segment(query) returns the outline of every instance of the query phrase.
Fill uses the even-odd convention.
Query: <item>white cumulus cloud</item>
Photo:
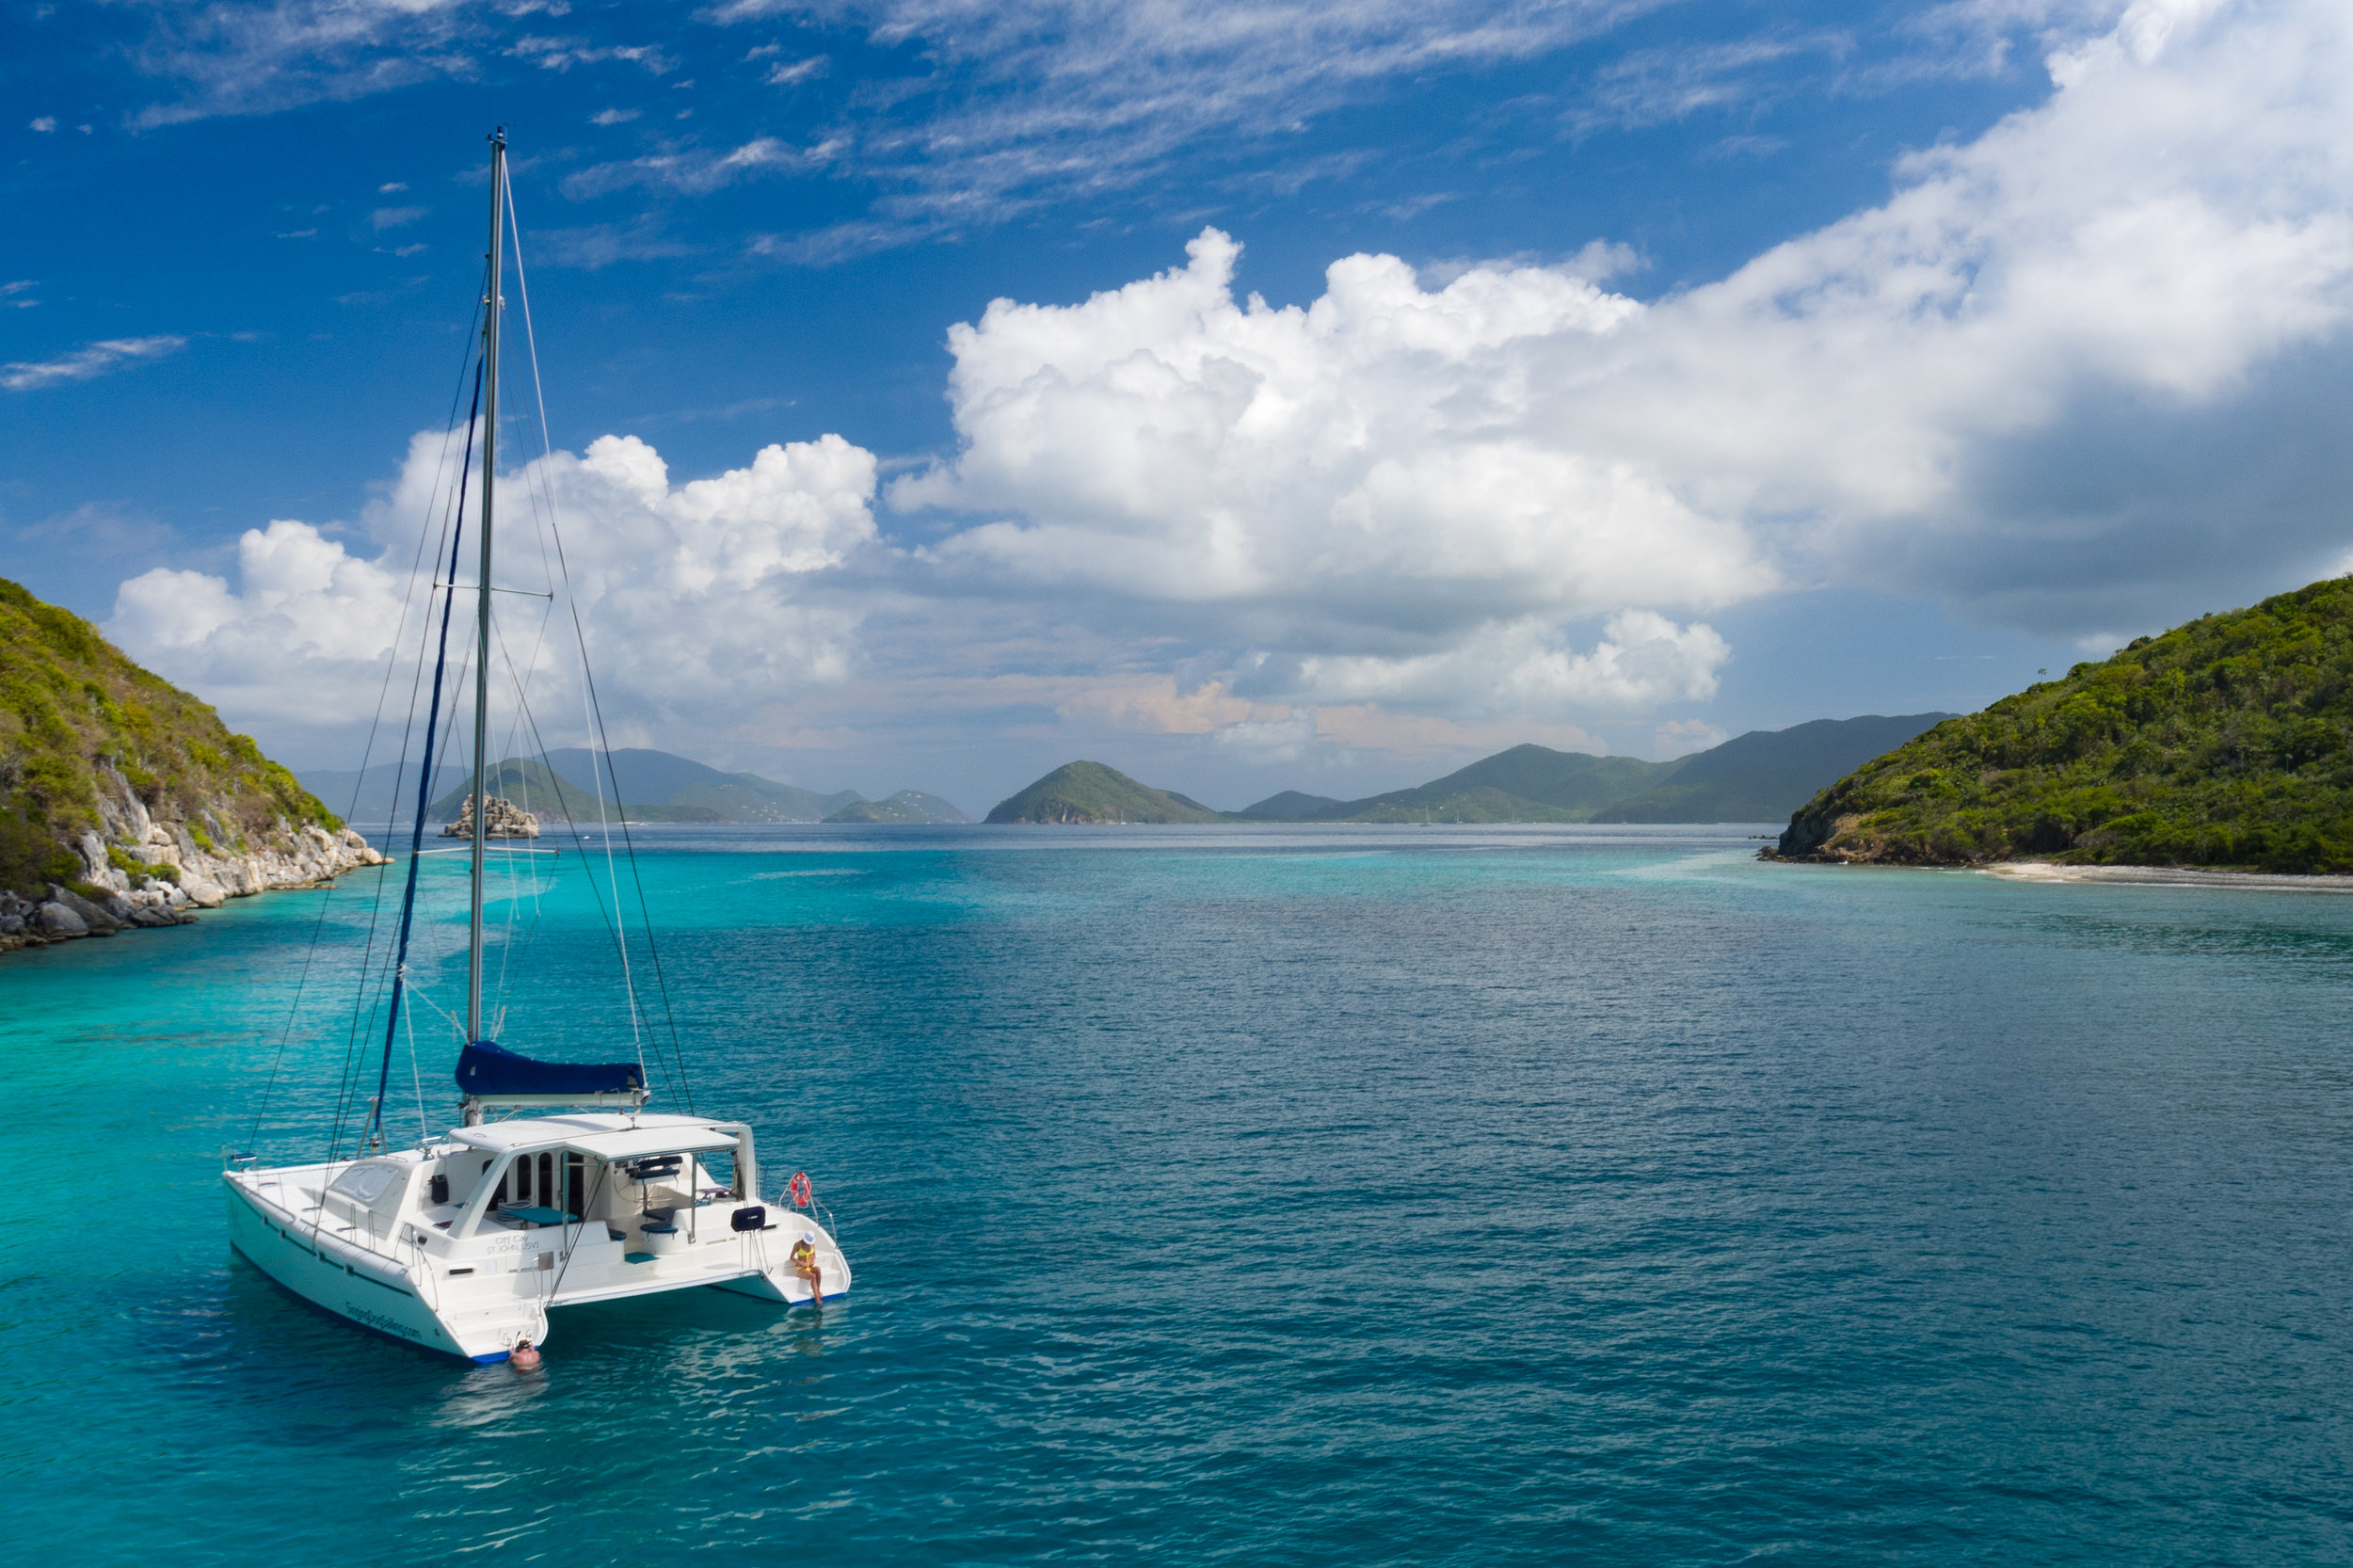
[[[2343,375],[2353,266],[2353,17],[2337,5],[2140,0],[2051,54],[2052,96],[1970,141],[1905,159],[1889,200],[1767,251],[1721,280],[1645,303],[1597,287],[1586,266],[1478,265],[1433,288],[1395,256],[1344,257],[1305,308],[1236,296],[1234,241],[1205,230],[1184,265],[1067,307],[1000,301],[949,334],[956,456],[889,488],[892,504],[984,515],[933,549],[942,568],[1183,635],[1232,654],[1233,690],[1261,701],[1358,701],[1542,714],[1705,699],[1729,649],[1698,615],[1794,584],[1835,583],[1944,596],[1971,615],[2064,636],[2147,624],[2318,576],[2345,548],[2345,463],[2312,414]],[[1576,627],[1614,616],[1591,648]]]
[[[632,729],[676,715],[709,723],[742,719],[784,694],[848,673],[858,618],[856,608],[815,600],[810,586],[873,539],[874,456],[833,436],[761,449],[747,467],[674,486],[657,451],[635,437],[603,436],[580,455],[559,452],[501,476],[501,586],[535,592],[558,582],[552,539],[536,524],[549,505],[557,517],[601,693]],[[367,722],[408,603],[407,650],[418,643],[409,568],[419,522],[439,513],[445,476],[442,438],[432,432],[416,437],[394,487],[367,519],[380,552],[368,559],[308,522],[282,520],[243,535],[235,579],[161,568],[122,584],[106,632],[136,658],[204,694],[237,720],[330,731]],[[570,635],[568,617],[543,600],[501,598],[502,664],[531,672],[534,709],[572,736],[579,704],[568,660],[556,656]]]
[[[1623,703],[1710,682],[1722,645],[1711,631],[1643,621],[1641,646],[1682,637],[1675,664],[1705,675],[1619,674],[1617,644],[1572,656],[1546,629],[1629,607],[1721,605],[1766,589],[1773,579],[1736,525],[1697,513],[1657,478],[1611,455],[1581,452],[1537,424],[1546,353],[1563,342],[1603,346],[1641,318],[1641,308],[1566,268],[1476,267],[1432,293],[1395,257],[1355,256],[1333,264],[1325,295],[1305,309],[1233,297],[1234,241],[1211,229],[1191,244],[1191,264],[1067,308],[995,303],[978,325],[952,328],[952,398],[964,449],[953,462],[892,485],[893,505],[1016,514],[965,529],[936,549],[942,566],[1005,581],[1179,607],[1195,635],[1242,645],[1269,694],[1343,701]]]

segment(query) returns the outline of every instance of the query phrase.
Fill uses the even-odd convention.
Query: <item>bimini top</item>
[[[539,1062],[507,1050],[491,1040],[471,1042],[463,1049],[456,1072],[457,1085],[468,1096],[595,1096],[642,1092],[645,1086],[642,1067],[636,1063],[592,1064]]]
[[[598,1113],[528,1118],[454,1129],[449,1135],[452,1143],[500,1155],[519,1148],[568,1147],[615,1160],[636,1160],[649,1155],[725,1150],[736,1147],[737,1131],[699,1117],[650,1114],[631,1118]]]

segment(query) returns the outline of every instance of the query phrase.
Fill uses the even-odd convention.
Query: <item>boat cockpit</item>
[[[486,1234],[600,1224],[631,1259],[651,1258],[693,1244],[707,1226],[728,1232],[739,1206],[758,1203],[758,1173],[750,1128],[741,1124],[643,1114],[540,1117],[461,1128],[424,1151],[400,1151],[360,1160],[339,1172],[319,1198],[327,1224],[360,1245],[380,1244],[398,1235],[403,1221],[456,1242]]]

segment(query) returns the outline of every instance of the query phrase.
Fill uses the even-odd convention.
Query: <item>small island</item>
[[[1950,719],[1839,779],[1797,811],[1769,858],[1854,864],[1974,867],[2025,857],[2079,865],[2153,866],[2333,874],[2353,872],[2353,579],[2330,579],[2238,611],[2206,616],[1964,716]]]
[[[940,796],[906,788],[880,801],[856,800],[823,819],[829,824],[956,824],[969,823],[970,818],[960,808]]]
[[[1081,760],[1059,767],[993,808],[984,821],[991,824],[1080,824],[1212,823],[1224,820],[1220,813],[1182,794],[1147,786],[1100,762]]]

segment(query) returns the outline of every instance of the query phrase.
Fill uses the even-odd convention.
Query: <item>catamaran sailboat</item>
[[[348,1321],[424,1348],[488,1363],[547,1338],[552,1308],[711,1287],[791,1304],[828,1300],[848,1290],[852,1272],[833,1236],[818,1220],[806,1176],[794,1176],[783,1200],[764,1203],[753,1129],[742,1122],[651,1112],[643,1061],[605,1064],[538,1062],[484,1037],[484,866],[492,811],[472,812],[466,1038],[456,1067],[464,1125],[408,1150],[384,1147],[383,1107],[406,968],[425,804],[421,784],[380,1079],[358,1157],[266,1169],[240,1160],[224,1174],[231,1237],[236,1249],[283,1287]],[[491,137],[491,224],[481,373],[482,447],[478,588],[491,584],[503,238],[509,199],[504,134]],[[472,799],[486,797],[492,595],[476,590]],[[437,664],[424,755],[433,760],[441,678]]]

